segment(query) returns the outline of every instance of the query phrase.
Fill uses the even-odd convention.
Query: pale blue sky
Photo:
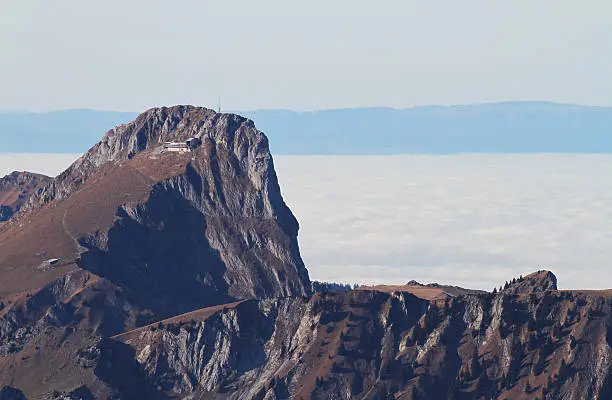
[[[345,0],[311,0],[304,2],[282,0],[234,1],[230,0],[162,1],[2,0],[0,19],[0,110],[41,110],[87,108],[139,111],[152,106],[182,103],[214,106],[220,94],[224,109],[240,110],[270,108],[313,109],[376,106],[404,107],[427,104],[458,104],[514,100],[542,100],[612,106],[612,4],[607,0],[518,0],[506,1],[484,0],[383,0],[375,1]]]

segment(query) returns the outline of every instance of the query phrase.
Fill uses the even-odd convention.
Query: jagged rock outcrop
[[[612,393],[611,321],[612,295],[611,291],[543,291],[536,287],[534,292],[469,293],[430,300],[403,291],[383,292],[372,290],[333,291],[302,297],[242,301],[198,310],[110,337],[97,339],[87,332],[102,309],[118,315],[129,303],[122,299],[126,294],[116,293],[109,299],[108,282],[84,271],[25,299],[34,314],[38,304],[52,296],[63,304],[38,317],[35,329],[22,333],[17,352],[5,356],[22,362],[38,376],[54,376],[45,390],[26,387],[32,379],[12,377],[31,393],[72,393],[76,388],[94,398],[213,399],[357,398],[362,399],[398,398],[509,399],[608,399]],[[12,364],[1,361],[0,376],[11,377]],[[44,329],[45,335],[36,335],[36,329]],[[72,296],[65,296],[79,286]]]
[[[43,175],[26,172],[20,172],[16,171],[0,179],[0,223],[7,221],[27,202],[31,196],[36,194],[37,189],[49,183],[53,179]]]
[[[557,290],[557,280],[555,275],[549,271],[541,270],[520,278],[517,281],[515,278],[503,292],[514,294],[525,293],[532,293],[543,292],[551,290]]]
[[[442,300],[428,301],[404,292],[385,293],[357,290],[315,294],[310,300],[299,298],[243,302],[231,307],[187,315],[118,336],[115,340],[129,345],[151,384],[162,388],[170,396],[201,398],[205,392],[208,398],[259,399],[310,398],[317,399],[340,398],[378,399],[382,398],[525,399],[608,399],[612,394],[611,322],[612,298],[609,292],[540,291],[529,293],[469,294]]]

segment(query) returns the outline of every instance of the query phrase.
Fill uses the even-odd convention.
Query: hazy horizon
[[[257,108],[236,110],[222,109],[222,113],[232,113],[240,115],[250,113],[264,111],[284,111],[300,113],[313,113],[331,111],[357,110],[372,109],[384,109],[402,111],[416,109],[434,109],[438,108],[447,109],[476,106],[488,106],[522,104],[529,104],[554,105],[570,107],[586,107],[608,109],[612,108],[612,104],[608,105],[602,104],[586,104],[568,101],[568,102],[541,99],[531,100],[509,99],[496,101],[467,103],[452,103],[446,104],[434,103],[400,106],[373,105],[352,107],[348,106],[343,107],[298,109],[296,108]],[[130,113],[139,114],[151,108],[168,107],[180,105],[188,105],[208,108],[217,111],[217,106],[213,104],[174,103],[172,104],[164,104],[154,105],[147,108],[139,110],[123,109],[123,110],[111,108],[107,109],[101,108],[91,108],[85,107],[50,109],[32,110],[24,109],[0,109],[0,114],[40,114],[79,111],[95,111],[115,113]]]
[[[256,2],[186,1],[175,7],[159,0],[122,2],[117,0],[95,3],[67,0],[60,3],[36,0],[11,3],[0,16],[0,47],[7,62],[0,65],[0,85],[3,89],[0,109],[40,110],[85,108],[139,111],[164,104],[198,104],[216,108],[220,95],[223,109],[239,110],[270,109],[306,110],[364,107],[376,105],[399,107],[433,104],[471,104],[523,99],[612,106],[611,48],[612,30],[608,17],[612,8],[608,1],[594,0],[587,5],[568,0],[493,2],[482,0],[467,0],[459,3],[387,0],[378,3],[341,0],[330,2],[318,0],[302,3],[270,0]]]

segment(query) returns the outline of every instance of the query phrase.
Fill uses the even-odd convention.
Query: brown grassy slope
[[[53,202],[41,209],[20,217],[19,221],[6,227],[0,234],[0,274],[4,277],[0,282],[0,297],[19,292],[35,289],[68,272],[78,268],[74,262],[79,256],[80,252],[77,240],[83,236],[107,229],[113,224],[117,210],[121,205],[145,202],[154,182],[179,174],[184,171],[187,163],[191,158],[187,155],[169,154],[153,156],[149,153],[144,153],[122,165],[108,165],[102,168],[97,176],[89,181],[78,191],[64,200]],[[58,265],[45,271],[37,268],[43,261],[52,258],[60,259]]]
[[[485,293],[482,291],[460,288],[455,286],[435,285],[386,285],[364,286],[360,286],[358,290],[371,290],[388,293],[397,292],[405,292],[410,293],[420,298],[427,300],[436,300],[453,297],[465,294],[472,294]]]
[[[442,288],[434,288],[423,286],[416,286],[394,285],[377,285],[375,286],[367,286],[359,287],[359,290],[369,290],[382,292],[386,293],[399,292],[407,292],[412,294],[420,298],[427,300],[441,299],[449,296]]]
[[[171,324],[177,324],[179,325],[195,321],[201,322],[206,320],[217,313],[225,311],[234,308],[244,302],[242,300],[237,302],[223,304],[216,306],[208,307],[197,310],[160,321],[144,326],[113,336],[112,338],[128,344],[138,339],[139,336],[145,331],[155,329],[159,326],[165,326]]]

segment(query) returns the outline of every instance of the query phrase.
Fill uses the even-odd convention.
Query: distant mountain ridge
[[[307,112],[284,110],[258,110],[239,113],[253,120],[270,137],[272,154],[308,155],[313,154],[360,154],[364,155],[399,154],[507,153],[612,153],[612,108],[541,102],[506,102],[500,103],[448,106],[425,106],[402,109],[378,108],[339,109]],[[70,110],[45,113],[0,113],[0,139],[2,152],[33,152],[58,153],[83,152],[93,145],[102,133],[113,127],[133,120],[138,114],[131,113],[85,110]]]

